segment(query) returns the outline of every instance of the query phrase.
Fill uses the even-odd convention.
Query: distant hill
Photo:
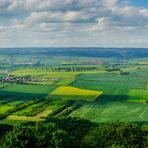
[[[132,58],[143,58],[148,57],[148,48],[105,48],[89,47],[90,48],[71,47],[73,48],[69,47],[70,48],[66,47],[67,48],[62,47],[57,48],[53,48],[49,47],[51,48],[0,48],[0,54],[5,55],[36,55],[45,56],[43,55],[50,56],[72,56],[89,57],[100,57],[104,58],[108,57],[123,58],[127,59]]]

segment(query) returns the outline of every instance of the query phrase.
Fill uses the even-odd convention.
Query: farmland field
[[[19,122],[32,121],[37,121],[44,120],[54,112],[58,112],[56,116],[61,116],[63,115],[69,117],[79,117],[90,120],[97,123],[109,121],[114,121],[118,120],[132,122],[144,122],[148,121],[147,104],[143,104],[147,99],[147,86],[148,78],[146,75],[147,71],[145,67],[144,69],[134,71],[130,74],[126,75],[122,75],[119,73],[99,72],[88,72],[90,71],[78,73],[58,72],[50,72],[52,78],[60,78],[59,82],[53,84],[47,85],[38,84],[34,85],[26,84],[0,84],[3,86],[0,90],[1,95],[11,95],[4,99],[0,99],[0,101],[6,105],[1,109],[1,114],[7,113],[11,109],[21,105],[24,103],[29,104],[21,109],[9,114],[6,118],[1,121],[3,123],[12,120],[11,124],[15,123],[13,121]],[[72,103],[69,108],[63,101],[66,100],[74,100],[79,103],[78,107],[73,107]],[[48,100],[37,101],[37,98],[47,98]],[[18,74],[23,73],[18,70]],[[63,106],[63,108],[60,109],[60,106]],[[35,99],[33,104],[33,99]],[[64,108],[64,103],[66,105]],[[14,72],[17,73],[17,71]],[[55,75],[55,77],[52,76]]]
[[[11,75],[22,77],[20,76],[29,76],[33,77],[46,78],[52,79],[53,78],[60,78],[58,79],[62,78],[60,79],[65,78],[72,78],[79,74],[79,72],[69,72],[68,76],[67,74],[66,76],[67,72],[52,72],[51,69],[43,69],[38,68],[34,69],[28,69],[18,70],[11,73]]]
[[[4,106],[0,106],[0,114],[3,113],[4,113],[13,108],[12,106],[2,105]]]
[[[141,102],[146,103],[147,100],[148,102],[148,90],[146,89],[147,90],[141,89],[131,89],[129,92],[128,96],[129,96],[128,102],[129,101],[130,102]]]
[[[37,85],[26,85],[18,84],[15,84],[11,85],[7,87],[0,89],[0,94],[14,94],[24,96],[45,96],[47,95],[56,88],[55,86]]]
[[[64,98],[78,100],[94,100],[101,95],[102,95],[103,92],[99,91],[95,91],[83,89],[75,88],[77,87],[66,86],[63,86],[59,87],[56,89],[51,93],[50,92],[50,96],[52,96],[60,98]]]
[[[0,0],[0,148],[148,148],[148,0]]]
[[[128,59],[116,57],[95,57],[90,55],[84,56],[75,56],[77,55],[67,56],[51,56],[39,54],[39,49],[34,57],[30,55],[27,58],[27,53],[18,57],[12,57],[12,65],[9,65],[10,59],[8,54],[2,57],[9,61],[4,64],[6,65],[1,65],[0,84],[0,123],[3,123],[15,125],[29,121],[42,121],[52,117],[80,117],[91,121],[95,123],[100,123],[108,121],[118,121],[116,120],[132,122],[148,122],[148,107],[147,103],[148,93],[148,63],[146,58],[130,58]],[[96,54],[100,55],[97,50]]]
[[[99,104],[98,102],[96,103],[88,103],[84,105],[80,108],[72,113],[70,116],[75,117],[81,117],[86,119],[91,120],[94,122],[103,122],[121,120],[119,121],[137,122],[148,121],[148,106],[143,104],[125,103],[117,102],[113,102],[106,104],[105,103]]]

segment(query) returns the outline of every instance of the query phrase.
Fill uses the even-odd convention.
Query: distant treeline
[[[75,118],[50,118],[46,121],[37,123],[31,122],[25,123],[18,126],[13,127],[9,125],[0,125],[0,134],[1,140],[0,147],[3,148],[148,148],[148,125],[138,126],[137,124],[121,122],[117,121],[118,122],[110,122],[99,124],[94,124],[86,120]]]
[[[100,67],[94,66],[65,66],[61,67],[63,66],[57,66],[59,67],[54,67],[50,70],[54,71],[52,72],[57,71],[90,71],[93,70],[91,71],[95,70],[95,71],[100,69]]]
[[[133,58],[140,57],[148,57],[148,49],[146,48],[104,48],[90,47],[86,48],[74,47],[73,48],[69,47],[69,48],[60,47],[58,48],[0,48],[0,54],[5,55],[35,55],[46,56],[44,55],[53,56],[71,56],[88,57],[102,57],[107,58],[111,57],[122,58],[126,58],[124,59],[135,57]]]

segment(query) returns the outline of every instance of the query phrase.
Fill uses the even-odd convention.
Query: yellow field
[[[15,107],[6,105],[1,105],[0,108],[0,114],[3,113],[7,112],[9,110],[13,109]]]
[[[9,120],[15,120],[28,121],[41,121],[45,120],[37,117],[33,117],[21,116],[13,115],[9,115],[9,117],[8,115],[6,119]]]
[[[52,92],[51,93],[50,95],[57,97],[64,98],[72,99],[83,100],[94,100],[104,92],[100,91],[95,91],[83,89],[75,88],[77,87],[65,86],[61,86],[59,87]]]
[[[68,78],[72,78],[78,75],[79,74],[81,73],[79,72],[52,72],[51,70],[35,69],[20,69],[22,70],[18,70],[11,72],[11,75],[19,77],[28,76],[34,77],[49,78],[66,78],[64,77]]]

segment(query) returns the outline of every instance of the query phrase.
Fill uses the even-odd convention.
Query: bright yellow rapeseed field
[[[68,99],[81,100],[94,100],[104,92],[100,91],[95,91],[91,90],[81,89],[75,87],[69,86],[61,86],[59,87],[52,92],[51,93],[50,95],[55,97]]]

